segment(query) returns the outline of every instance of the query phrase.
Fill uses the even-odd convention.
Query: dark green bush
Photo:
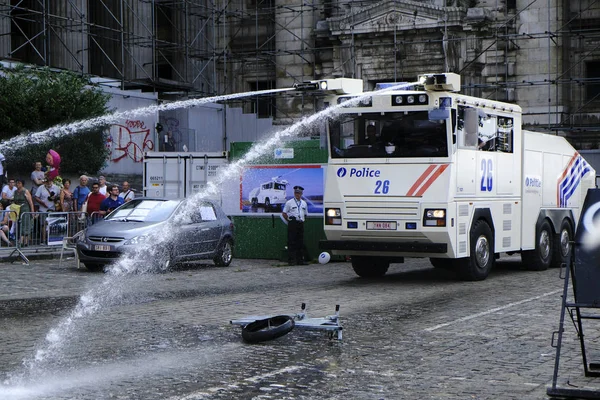
[[[14,69],[0,68],[0,116],[0,140],[4,141],[25,132],[39,132],[57,125],[69,123],[103,115],[108,112],[107,103],[110,97],[92,84],[89,79],[71,72],[54,72],[47,68],[31,68],[19,67]],[[95,127],[91,130],[57,138],[49,137],[45,143],[24,145],[23,147],[3,149],[9,173],[17,171],[22,175],[30,173],[34,161],[40,161],[45,165],[45,157],[49,149],[55,149],[61,156],[61,174],[76,174],[86,173],[95,174],[105,166],[109,151],[105,145],[107,136],[106,127]]]

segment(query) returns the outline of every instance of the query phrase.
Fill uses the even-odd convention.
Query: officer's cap
[[[304,189],[303,187],[299,186],[294,186],[293,188],[295,193],[302,193]]]

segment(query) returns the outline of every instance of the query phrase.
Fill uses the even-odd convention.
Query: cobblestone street
[[[0,268],[0,399],[383,399],[544,399],[552,377],[556,350],[551,347],[551,333],[557,329],[563,283],[556,268],[541,272],[522,271],[518,257],[502,259],[490,277],[482,282],[460,282],[449,272],[432,268],[427,260],[408,259],[406,264],[394,264],[384,278],[370,281],[357,278],[347,262],[290,267],[272,260],[236,260],[226,269],[207,264],[183,268],[166,274],[119,277],[78,270],[72,260],[59,266],[58,260],[36,261],[29,266],[5,263]],[[325,333],[297,329],[279,339],[254,345],[242,343],[240,328],[229,324],[230,320],[250,315],[298,313],[302,302],[307,304],[309,317],[331,315],[339,303],[344,336],[342,341],[328,339]],[[600,379],[584,381],[579,350],[572,325],[568,323],[559,382],[600,387]],[[597,355],[598,329],[587,330],[592,355]]]

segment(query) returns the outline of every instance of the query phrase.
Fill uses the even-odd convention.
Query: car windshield
[[[146,222],[158,222],[166,220],[170,216],[180,203],[179,201],[165,200],[136,199],[126,203],[110,214],[105,220],[129,221]]]

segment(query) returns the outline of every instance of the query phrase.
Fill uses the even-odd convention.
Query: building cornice
[[[460,26],[464,24],[464,19],[467,13],[463,7],[441,7],[426,3],[408,0],[386,0],[367,7],[352,7],[346,15],[334,17],[327,19],[330,34],[335,36],[340,35],[360,34],[434,28]]]

